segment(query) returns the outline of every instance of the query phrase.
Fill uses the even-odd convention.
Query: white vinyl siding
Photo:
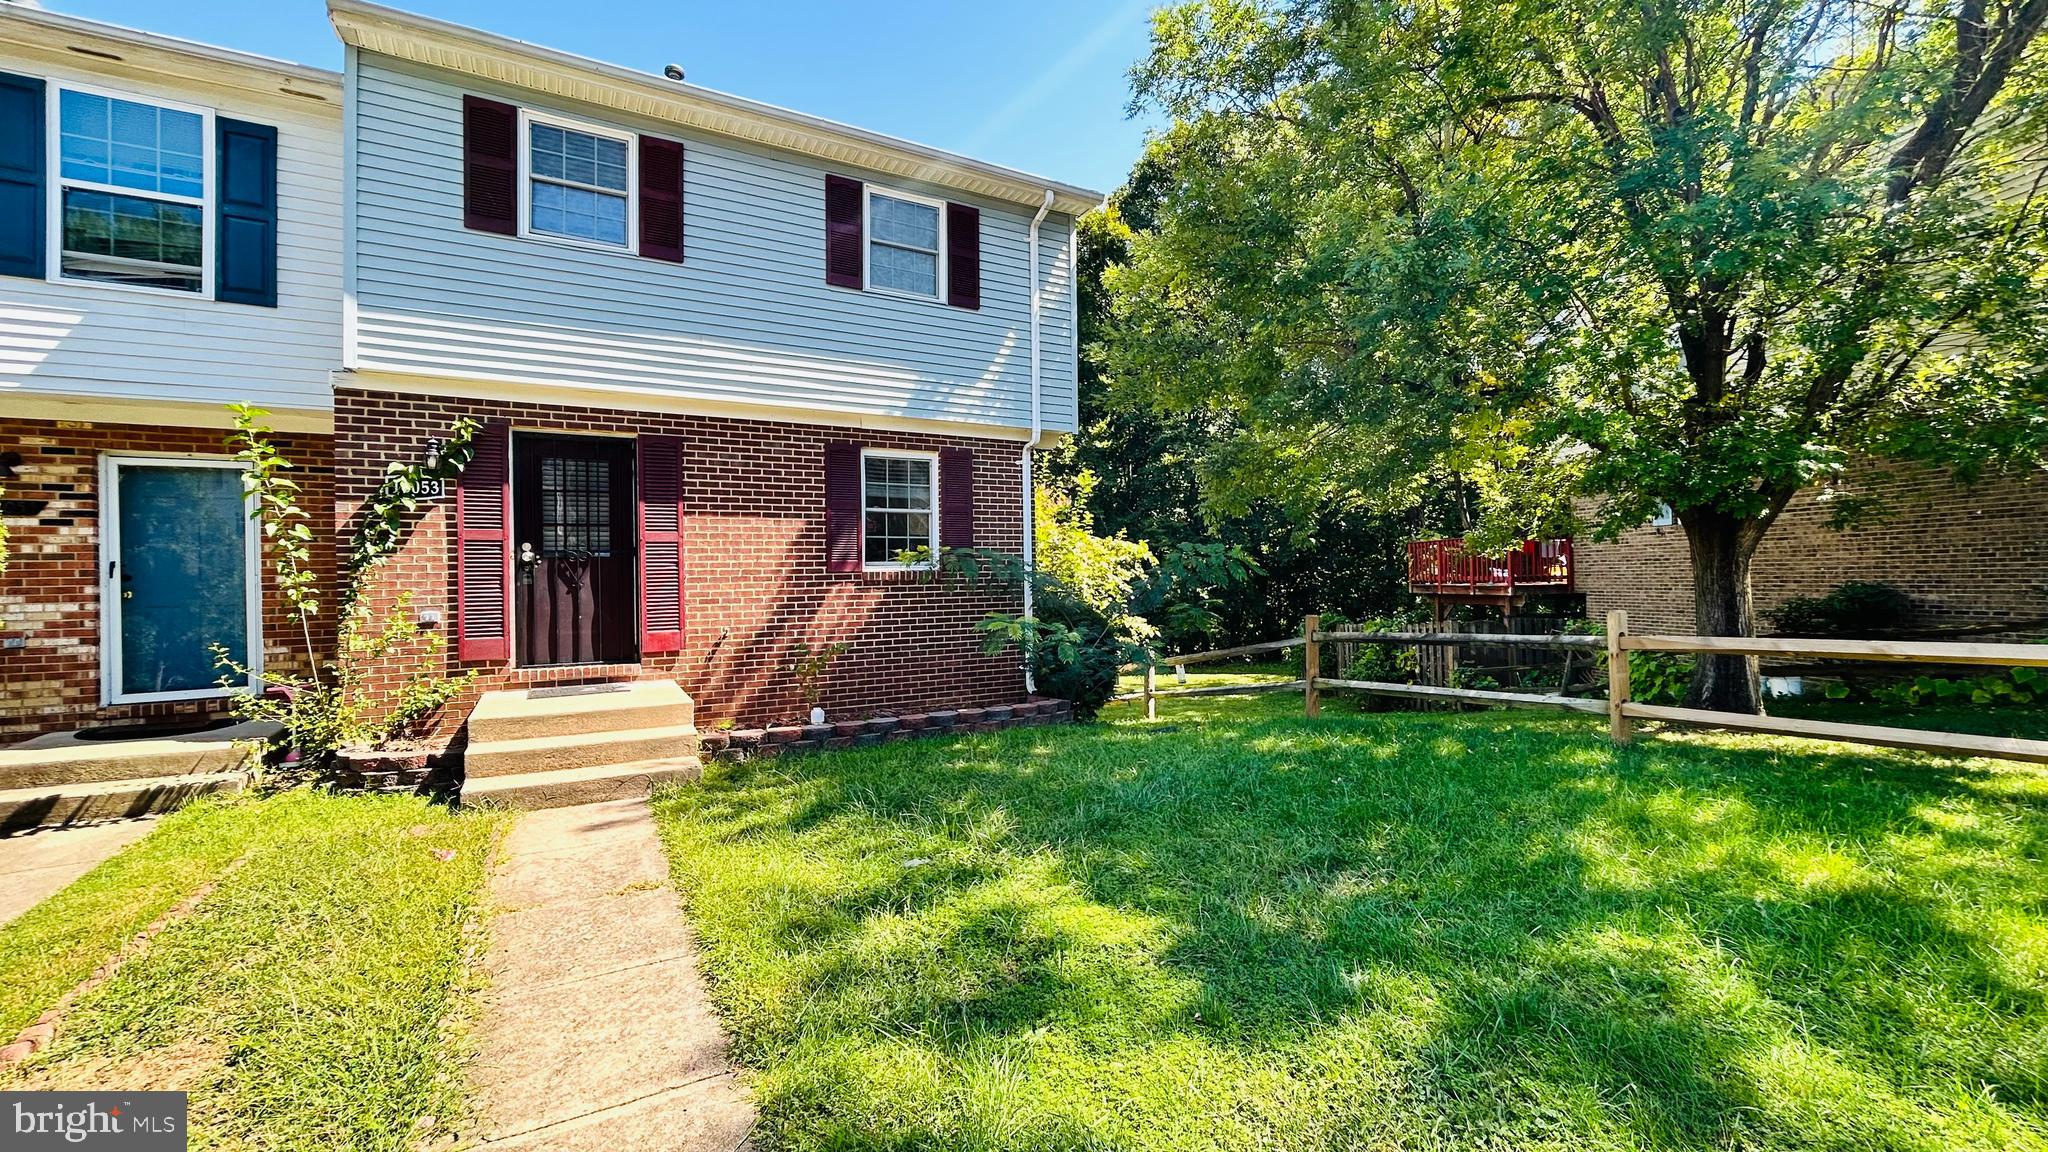
[[[1026,208],[974,200],[982,215],[982,309],[935,307],[931,300],[832,289],[824,283],[824,166],[796,156],[574,108],[554,108],[531,93],[499,88],[362,52],[356,72],[357,337],[351,365],[362,371],[657,393],[706,401],[1024,427],[1030,421]],[[686,263],[672,265],[582,246],[545,244],[463,228],[461,99],[465,92],[617,128],[681,139],[685,145]],[[1067,217],[1050,216],[1044,224],[1039,276],[1051,287],[1044,304],[1042,379],[1045,427],[1070,431],[1076,424]],[[857,170],[841,174],[888,186]]]
[[[46,281],[0,276],[0,409],[8,396],[184,402],[215,408],[236,401],[255,401],[275,411],[331,411],[331,374],[341,363],[342,265],[341,110],[336,102],[178,81],[106,80],[82,58],[60,62],[39,58],[10,60],[8,70],[49,80],[46,99],[57,100],[57,86],[68,83],[176,106],[196,107],[278,129],[278,307],[270,308],[218,302],[190,292],[125,290],[53,275]],[[213,128],[209,122],[203,142],[211,148]]]

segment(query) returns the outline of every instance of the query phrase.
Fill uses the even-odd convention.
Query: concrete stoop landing
[[[248,722],[202,732],[131,740],[85,740],[72,733],[52,733],[0,750],[0,833],[169,812],[198,795],[243,789],[251,746],[267,742],[281,729],[274,723]]]
[[[658,680],[627,683],[486,692],[467,719],[468,744],[464,754],[463,803],[525,808],[549,808],[644,796],[659,782],[696,779],[702,772],[692,702],[674,681]]]

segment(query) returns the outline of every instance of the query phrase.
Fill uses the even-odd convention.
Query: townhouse
[[[315,523],[331,526],[331,374],[341,359],[343,81],[341,75],[12,5],[0,5],[0,484],[10,560],[0,591],[0,738],[108,722],[131,723],[215,709],[222,691],[207,645],[218,641],[247,667],[303,671],[303,645],[282,645],[283,621],[223,438],[230,402],[251,401],[272,410],[283,448],[300,462]]]
[[[268,408],[321,530],[323,579],[390,464],[418,459],[462,417],[478,423],[475,457],[451,490],[426,506],[365,595],[447,634],[446,671],[478,670],[478,690],[443,711],[440,735],[459,738],[476,697],[674,685],[688,706],[655,729],[797,720],[807,710],[793,666],[802,653],[844,644],[821,678],[822,705],[835,717],[1010,704],[1030,691],[1017,654],[984,655],[976,625],[990,611],[1022,611],[1020,591],[934,579],[932,556],[952,546],[1028,555],[1032,451],[1076,427],[1075,221],[1100,195],[823,119],[356,0],[330,3],[347,64],[340,75],[33,10],[0,5],[0,454],[12,559],[0,588],[0,736],[208,715],[222,706],[208,643],[262,670],[292,665],[224,431],[231,401]],[[577,761],[657,753],[649,737]]]

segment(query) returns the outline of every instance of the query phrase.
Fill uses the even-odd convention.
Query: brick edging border
[[[765,728],[702,732],[699,747],[704,756],[739,760],[874,746],[903,740],[1073,722],[1074,716],[1072,701],[1040,698],[1013,705],[978,708],[951,709],[903,715],[885,715],[862,720],[839,721],[818,725],[779,725]]]
[[[146,951],[157,936],[170,926],[191,914],[217,887],[240,869],[255,854],[253,849],[234,859],[218,874],[205,882],[118,947],[114,955],[94,969],[91,974],[62,995],[55,1006],[40,1014],[35,1022],[22,1030],[13,1041],[0,1048],[0,1067],[24,1061],[54,1041],[58,1026],[67,1012],[82,996],[110,980],[121,967]]]

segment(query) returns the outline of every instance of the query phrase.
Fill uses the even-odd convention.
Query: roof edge
[[[1054,209],[1079,216],[1104,202],[1102,193],[791,110],[362,0],[328,0],[329,16],[344,43],[366,51],[682,125],[717,134],[1033,208],[1040,206],[1048,189],[1054,193]]]
[[[71,37],[186,57],[298,81],[302,87],[318,88],[320,95],[339,96],[342,85],[342,74],[330,70],[101,21],[15,4],[0,3],[0,27],[13,22],[52,34],[51,39]]]

